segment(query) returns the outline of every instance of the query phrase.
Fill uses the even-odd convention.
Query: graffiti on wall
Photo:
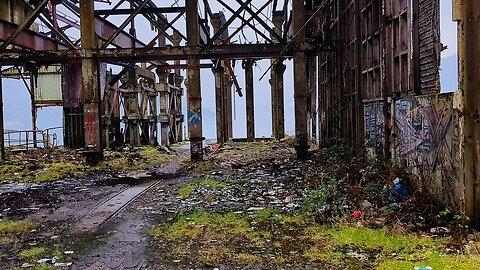
[[[373,157],[382,152],[385,144],[385,119],[383,106],[383,102],[370,102],[364,104],[364,124],[365,142],[365,146],[367,150],[369,156]]]
[[[434,196],[441,196],[446,199],[446,203],[458,209],[462,209],[462,201],[457,199],[463,195],[462,167],[463,162],[462,145],[462,124],[459,111],[454,108],[454,94],[437,94],[433,95],[403,98],[394,102],[394,124],[392,152],[395,160],[406,162],[408,166],[414,168],[414,172],[423,182],[421,186],[427,187]]]

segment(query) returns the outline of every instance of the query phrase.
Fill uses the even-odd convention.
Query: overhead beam
[[[15,32],[6,39],[2,45],[0,45],[0,51],[2,51],[6,49],[23,31],[25,29],[31,26],[31,25],[40,13],[44,7],[45,7],[49,0],[44,0],[38,4],[35,8],[28,16],[21,25],[17,28]]]
[[[57,48],[60,50],[64,50],[68,49],[68,46],[53,39],[30,30],[24,29],[12,42],[11,44],[21,47],[33,50],[45,51],[50,50],[56,50]],[[4,41],[8,39],[11,35],[17,31],[18,26],[12,23],[0,19],[0,41]]]
[[[200,59],[225,59],[238,60],[247,58],[256,59],[264,59],[277,58],[281,53],[284,58],[293,57],[294,51],[301,51],[305,52],[312,51],[333,51],[334,49],[326,46],[323,50],[307,44],[297,44],[295,48],[286,46],[285,44],[232,44],[230,45],[218,45],[207,49],[200,46],[182,47],[150,48],[118,49],[86,49],[70,51],[54,51],[32,52],[8,52],[0,53],[0,58],[3,64],[15,64],[30,61],[42,64],[61,63],[66,63],[72,61],[78,61],[91,56],[103,62],[132,62],[153,61],[160,60],[164,61],[173,60],[187,60],[188,57],[197,57]]]
[[[172,13],[178,13],[183,12],[185,11],[185,7],[159,7],[155,8],[144,8],[137,13],[140,14],[153,14]],[[96,10],[95,13],[97,15],[127,15],[131,14],[136,10],[134,9],[107,9],[103,10]]]

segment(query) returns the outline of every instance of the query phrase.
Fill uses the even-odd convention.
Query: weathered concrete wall
[[[452,92],[447,94],[436,94],[396,99],[392,106],[394,126],[391,138],[391,150],[393,159],[398,163],[404,162],[412,169],[418,180],[417,186],[430,194],[434,198],[462,213],[464,209],[464,195],[465,191],[463,171],[463,116],[459,105],[461,96]]]

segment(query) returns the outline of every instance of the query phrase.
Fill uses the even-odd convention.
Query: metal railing
[[[63,132],[63,127],[54,127],[43,130],[10,130],[4,132],[4,141],[5,147],[20,149],[44,148],[48,148],[57,147],[59,141],[57,132],[60,131],[60,137]]]

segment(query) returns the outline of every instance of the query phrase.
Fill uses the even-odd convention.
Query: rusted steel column
[[[461,30],[459,34],[461,58],[464,62],[459,64],[463,67],[463,82],[463,86],[465,126],[464,134],[465,142],[464,148],[465,154],[465,172],[466,194],[465,198],[466,208],[466,213],[470,217],[473,227],[480,228],[480,113],[480,50],[478,46],[480,43],[480,6],[477,0],[464,0],[463,3],[463,34]]]
[[[0,164],[4,164],[6,160],[5,154],[4,135],[4,126],[3,107],[3,86],[1,68],[1,64],[0,67]]]
[[[284,103],[283,99],[284,94],[283,83],[283,79],[285,68],[282,57],[277,59],[272,59],[271,63],[273,66],[271,72],[271,77],[270,82],[271,86],[272,118],[272,134],[274,138],[278,140],[284,138],[285,133],[284,126]],[[274,31],[279,35],[281,35],[284,21],[284,15],[282,11],[275,11],[273,17]],[[274,42],[279,42],[272,34],[271,37]]]
[[[224,77],[224,69],[220,63],[214,68],[215,82],[215,90],[216,112],[216,120],[217,142],[220,143],[225,143],[226,132],[225,121],[224,122],[225,112],[224,104],[225,98],[225,93],[224,88],[225,90]]]
[[[309,101],[308,111],[309,117],[309,140],[317,140],[317,105],[316,99],[317,101],[317,80],[318,76],[317,71],[317,59],[316,55],[310,55],[308,58],[308,72],[309,80],[308,78]]]
[[[285,124],[284,93],[284,74],[286,69],[286,65],[284,64],[282,58],[274,67],[276,75],[276,102],[277,106],[276,115],[276,139],[279,140],[285,137]]]
[[[225,141],[227,141],[232,138],[233,138],[233,131],[232,110],[233,112],[232,105],[232,92],[233,82],[232,77],[228,71],[227,70],[224,76],[224,90],[225,96],[224,94],[225,99],[224,100],[224,112],[225,130],[226,128],[225,137]]]
[[[98,162],[102,157],[101,130],[100,96],[99,77],[98,71],[99,67],[98,62],[92,57],[87,56],[86,58],[82,60],[82,79],[84,106],[85,134],[86,152],[87,162],[92,163]],[[81,43],[82,49],[91,49],[97,47],[97,41],[95,31],[94,1],[80,1],[80,8],[81,34]]]
[[[188,124],[190,141],[191,159],[193,161],[199,161],[203,160],[203,146],[202,123],[201,98],[200,69],[200,62],[199,58],[193,57],[188,57],[187,64],[188,62],[187,81],[188,103]],[[199,37],[199,27],[198,4],[198,0],[190,0],[186,2],[186,6],[187,46],[192,47],[199,46],[200,42]]]
[[[179,95],[177,97],[178,109],[179,113],[181,116],[181,121],[180,126],[178,132],[178,140],[179,142],[183,141],[184,137],[183,132],[183,126],[182,103],[183,89],[180,90],[182,91],[179,91]],[[175,86],[176,86],[180,88],[182,87],[183,79],[181,75],[181,70],[179,69],[175,69]],[[176,47],[180,46],[180,44],[182,40],[181,36],[176,32],[174,32],[172,36],[173,44]],[[178,60],[174,60],[175,65],[180,65],[182,61]]]
[[[252,142],[255,140],[255,135],[254,112],[254,94],[253,87],[254,89],[253,82],[253,62],[251,59],[243,60],[243,67],[245,70],[246,101],[247,133],[247,141]]]
[[[294,40],[294,44],[297,50],[294,54],[294,92],[295,114],[295,128],[296,144],[297,158],[303,160],[307,158],[309,148],[308,144],[307,123],[307,80],[306,59],[305,52],[299,50],[299,45],[305,41],[305,30],[304,26],[305,22],[305,9],[303,0],[293,0],[293,31],[296,36]]]
[[[33,141],[33,147],[36,148],[38,147],[37,140],[37,131],[36,133],[37,127],[37,109],[35,105],[35,78],[33,70],[30,77],[30,88],[31,94],[30,92],[31,98],[31,114],[32,126],[32,130],[34,131],[32,135]]]

